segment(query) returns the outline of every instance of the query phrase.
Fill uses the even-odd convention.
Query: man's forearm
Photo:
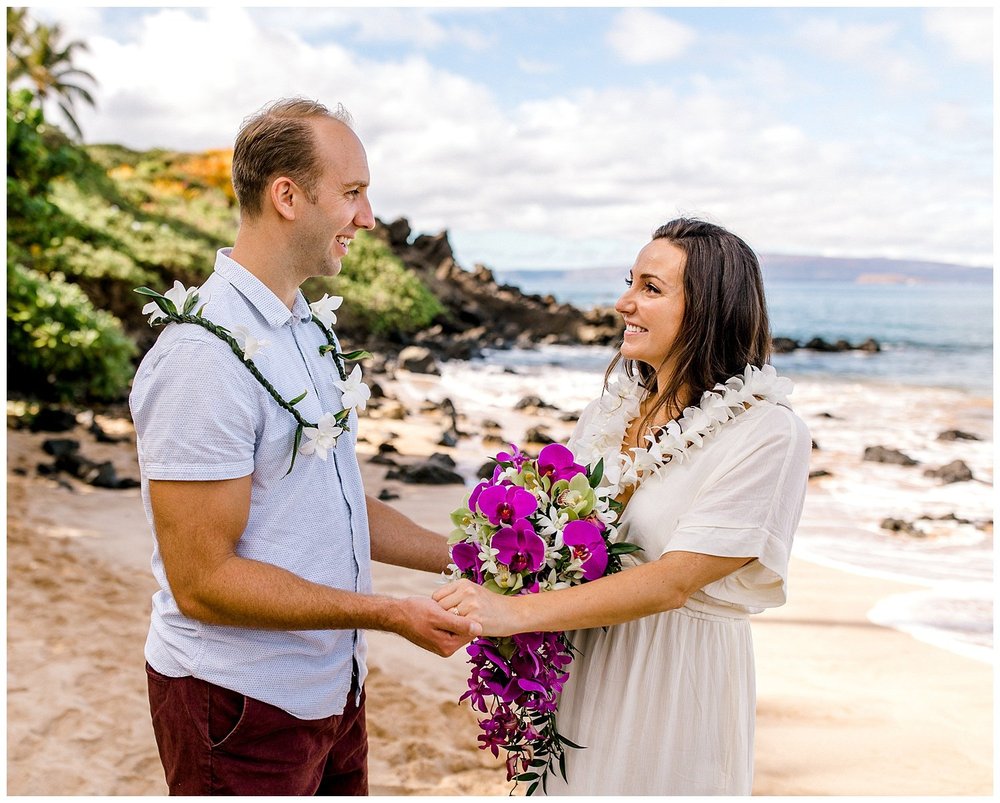
[[[446,537],[418,525],[400,512],[371,496],[366,496],[371,538],[371,551],[372,559],[379,562],[435,573],[446,571],[450,558],[449,549]]]
[[[359,628],[397,631],[403,614],[400,610],[402,600],[341,590],[311,582],[277,566],[234,555],[221,563],[205,581],[175,596],[182,613],[190,618],[214,624],[281,630],[355,629]]]

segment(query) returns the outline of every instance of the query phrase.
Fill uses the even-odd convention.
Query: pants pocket
[[[208,687],[208,730],[209,740],[213,748],[220,748],[230,741],[248,718],[249,700],[245,695],[207,683]]]

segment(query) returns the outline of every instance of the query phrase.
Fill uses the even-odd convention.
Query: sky
[[[79,108],[85,142],[115,142],[137,149],[195,150],[230,147],[243,118],[272,99],[300,95],[348,108],[369,156],[373,211],[385,222],[406,216],[415,232],[448,231],[460,265],[483,263],[497,270],[627,266],[658,225],[680,215],[712,220],[742,236],[758,253],[918,259],[988,267],[993,265],[993,13],[992,8],[826,7],[301,7],[49,7],[34,7],[30,13],[89,45],[76,63],[97,78],[96,109]]]

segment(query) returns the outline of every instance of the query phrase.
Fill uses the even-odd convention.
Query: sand
[[[39,477],[34,467],[50,460],[39,448],[47,437],[76,437],[84,454],[94,460],[112,459],[122,476],[138,476],[133,444],[97,444],[82,426],[66,436],[7,429],[8,737],[7,793],[11,795],[163,795],[166,791],[149,722],[142,653],[154,584],[149,571],[149,536],[138,491],[96,489],[74,480]],[[758,679],[757,771],[754,792],[761,795],[990,795],[993,782],[993,667],[870,623],[865,614],[882,598],[910,589],[906,584],[852,574],[792,558],[789,604],[754,618]],[[369,687],[370,776],[372,795],[506,795],[508,788],[501,762],[476,748],[477,725],[472,710],[456,701],[465,687],[465,655],[440,659],[391,634],[371,633]],[[456,451],[437,446],[444,419],[419,411],[419,399],[402,394],[410,414],[402,421],[372,413],[364,418],[359,451],[369,493],[388,488],[400,495],[391,503],[420,523],[443,532],[464,491],[460,486],[411,486],[384,480],[385,468],[368,462],[380,442],[392,440],[406,461],[438,451],[451,453],[464,468],[488,453],[481,420],[467,410],[458,427],[470,433]],[[376,564],[373,576],[378,593],[401,595],[432,592],[439,580],[431,575]],[[823,489],[808,501],[803,526],[823,526]],[[98,418],[108,430],[128,435],[131,429],[127,420]],[[546,422],[553,434],[565,438],[571,425],[553,420]],[[504,428],[537,422],[526,414],[506,418]],[[408,388],[434,383],[419,377]]]

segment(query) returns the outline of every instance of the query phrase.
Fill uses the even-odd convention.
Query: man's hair
[[[638,375],[642,385],[655,395],[654,405],[642,422],[642,426],[664,407],[672,418],[685,407],[697,403],[703,393],[732,376],[743,372],[747,364],[761,367],[770,359],[771,337],[762,277],[758,260],[751,248],[740,238],[718,225],[680,217],[661,226],[653,234],[653,239],[665,239],[685,253],[683,272],[684,309],[679,332],[665,359],[676,367],[668,387],[657,387],[656,366],[624,359],[619,351],[612,360],[605,377],[606,385],[617,364],[624,360],[625,373],[630,377]]]
[[[242,215],[248,218],[258,217],[262,212],[265,192],[271,181],[278,176],[288,176],[302,188],[310,202],[315,202],[315,186],[323,171],[323,166],[318,161],[311,124],[312,120],[325,118],[339,121],[350,127],[352,123],[351,115],[340,104],[332,111],[318,102],[301,98],[275,100],[243,121],[234,145],[232,168],[232,182]]]

